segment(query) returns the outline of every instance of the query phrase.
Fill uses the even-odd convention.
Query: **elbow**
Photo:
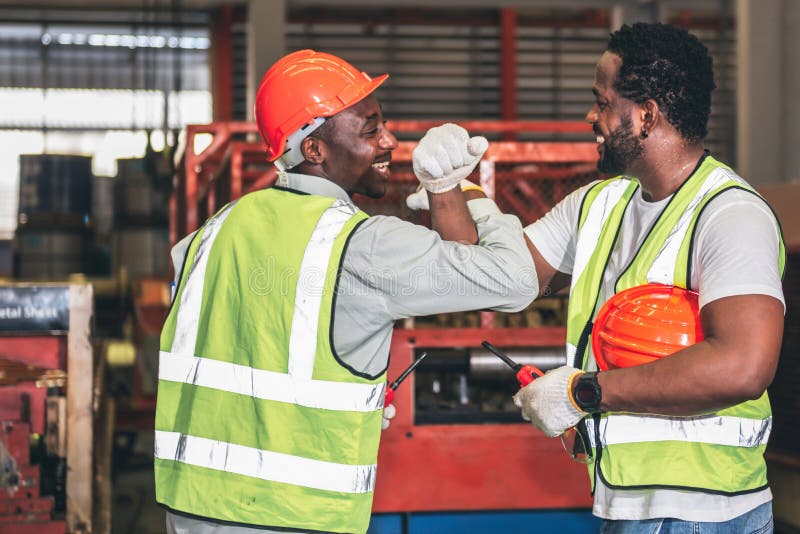
[[[510,285],[511,291],[513,311],[520,311],[528,307],[539,294],[539,285],[537,273],[532,263],[528,264],[520,264],[519,268]]]
[[[756,400],[762,396],[771,382],[771,378],[770,380],[759,379],[754,377],[754,379],[743,385],[742,394],[744,398],[743,400]]]
[[[496,303],[488,308],[491,310],[506,313],[515,313],[525,310],[531,303],[534,299],[535,295],[530,293],[530,290],[519,291],[515,288],[508,288],[507,290],[495,295]]]
[[[759,399],[765,392],[775,376],[780,350],[780,343],[772,344],[761,342],[752,343],[747,340],[738,339],[737,343],[722,343],[711,336],[704,341],[713,351],[713,356],[710,361],[713,365],[706,369],[713,372],[715,385],[709,389],[716,391],[715,396],[720,400],[725,400],[727,405],[733,405],[748,401]]]
[[[501,301],[500,305],[492,307],[497,311],[510,312],[516,312],[521,311],[528,307],[539,294],[539,285],[537,273],[531,255],[525,250],[524,254],[505,254],[495,258],[490,270],[486,270],[483,274],[488,274],[484,280],[485,286],[495,288],[494,292]]]
[[[735,384],[736,398],[736,403],[759,399],[764,393],[774,377],[774,373],[767,373],[754,368],[749,372],[742,372]]]
[[[508,313],[512,313],[519,312],[527,308],[533,301],[538,294],[538,284],[534,283],[520,283],[519,279],[513,280],[505,280],[500,284],[503,288],[502,292],[497,294],[498,304],[492,307],[493,310]]]
[[[742,373],[742,391],[748,400],[754,400],[760,398],[771,384],[775,376],[779,357],[779,347],[774,351],[763,352],[760,358],[753,359],[748,371]]]
[[[766,388],[753,387],[749,387],[740,391],[740,394],[736,400],[737,405],[739,403],[756,400],[762,396],[766,390]]]
[[[504,307],[504,311],[507,311],[512,313],[521,311],[527,308],[531,303],[534,299],[535,295],[531,295],[527,290],[525,293],[519,293],[512,295],[508,306]]]

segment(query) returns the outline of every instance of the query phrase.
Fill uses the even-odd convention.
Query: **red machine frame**
[[[558,439],[549,439],[528,424],[418,424],[414,422],[413,374],[396,393],[397,416],[388,431],[382,435],[374,512],[541,509],[590,507],[591,499],[585,466],[571,462]],[[214,213],[225,203],[251,191],[270,186],[278,174],[267,161],[254,123],[220,122],[207,125],[188,125],[183,157],[170,203],[170,235],[172,242],[198,227],[204,217]],[[396,329],[392,339],[389,377],[396,377],[423,348],[478,348],[485,338],[502,348],[563,347],[565,339],[565,328],[493,328],[493,313],[482,312],[481,328],[435,329]],[[493,141],[479,168],[480,182],[489,197],[494,197],[498,165],[529,162],[579,165],[582,173],[595,170],[597,155],[595,142],[531,142]],[[470,121],[460,123],[472,133],[500,133],[503,140],[522,132],[573,133],[592,133],[588,124],[580,122]],[[422,132],[441,122],[425,121],[405,121],[388,124],[393,132]],[[393,163],[409,163],[415,142],[401,142],[393,154]],[[522,184],[526,200],[540,210],[548,202],[531,184]],[[211,143],[203,150],[195,153],[195,141],[200,134],[211,134]],[[392,181],[411,181],[416,179],[408,172],[393,172]],[[524,202],[508,199],[517,213],[532,209]],[[522,171],[529,178],[538,178],[536,169]],[[575,167],[562,175],[565,179],[575,172]],[[554,186],[567,188],[566,182]],[[568,191],[557,191],[562,196]]]
[[[564,450],[560,440],[548,438],[528,424],[440,424],[418,425],[414,423],[414,373],[395,393],[396,416],[382,437],[379,454],[377,481],[373,508],[375,512],[543,509],[590,507],[592,502],[585,466],[573,462]],[[460,347],[480,347],[483,340],[489,339],[496,345],[508,348],[538,346],[564,346],[565,329],[552,328],[396,329],[393,335],[388,377],[396,377],[410,364],[421,349]],[[515,381],[513,373],[509,371],[509,381]]]

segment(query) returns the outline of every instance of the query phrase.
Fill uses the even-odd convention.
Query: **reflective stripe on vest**
[[[333,410],[367,412],[382,409],[385,389],[385,383],[375,384],[355,384],[298,378],[288,374],[256,369],[250,367],[212,359],[165,352],[161,351],[159,362],[159,380],[185,383],[253,397],[261,399],[295,404],[306,407]]]
[[[317,346],[317,324],[324,287],[325,278],[334,242],[345,224],[357,211],[351,203],[336,199],[322,215],[313,231],[302,260],[296,289],[295,304],[290,337],[288,374],[297,378],[311,380]]]
[[[194,356],[194,347],[201,310],[200,302],[206,273],[208,254],[221,227],[236,202],[230,204],[209,222],[201,238],[192,268],[188,275],[177,317],[178,324],[172,352],[161,351],[159,357],[159,379],[196,385],[263,399],[292,403],[307,407],[361,412],[382,410],[385,384],[355,384],[312,380],[317,338],[317,323],[324,287],[325,277],[334,242],[345,223],[357,212],[353,205],[337,199],[322,215],[314,229],[304,254],[298,278],[290,339],[288,374],[266,371],[213,359]]]
[[[306,458],[243,446],[204,438],[157,430],[155,434],[155,458],[171,460],[191,465],[272,481],[329,491],[349,493],[368,493],[374,490],[377,465],[345,465]]]
[[[690,225],[694,219],[695,211],[704,199],[708,193],[728,182],[743,183],[741,179],[728,169],[720,167],[711,172],[685,210],[664,243],[649,271],[647,277],[647,282],[673,285],[675,278],[676,259]]]
[[[585,219],[581,225],[581,230],[576,245],[575,258],[571,281],[572,288],[576,285],[583,274],[586,267],[599,241],[601,232],[614,207],[620,201],[630,185],[630,180],[617,180],[605,186],[591,204]]]
[[[222,225],[237,202],[237,200],[229,204],[206,223],[195,257],[183,287],[176,320],[177,324],[172,349],[173,353],[194,355],[197,336],[202,296],[209,253]]]
[[[616,414],[610,417],[601,419],[599,427],[600,442],[603,447],[615,444],[653,442],[675,440],[686,442],[742,447],[756,447],[767,443],[771,431],[772,416],[762,420],[712,414],[707,416],[681,417],[656,416],[643,414]],[[586,422],[592,447],[596,447],[595,438],[595,423],[589,417]]]
[[[608,180],[598,184],[588,191],[584,203],[589,199],[588,210],[585,215],[581,212],[570,290],[570,304],[568,312],[568,327],[574,324],[583,311],[596,306],[596,295],[575,292],[576,287],[587,285],[593,287],[601,283],[606,258],[597,258],[595,262],[590,261],[596,256],[597,249],[605,245],[610,249],[614,243],[601,243],[605,226],[612,217],[622,218],[628,202],[639,186],[633,180],[623,178]],[[577,346],[580,340],[582,328],[574,329],[568,328],[566,348],[567,362],[580,367],[581,362],[576,362]],[[585,324],[587,317],[578,319]],[[599,192],[594,189],[599,187]]]

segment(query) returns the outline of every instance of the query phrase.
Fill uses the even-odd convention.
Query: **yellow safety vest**
[[[662,488],[683,489],[730,495],[757,491],[767,487],[766,470],[763,454],[769,436],[772,420],[769,400],[766,391],[759,399],[745,402],[707,415],[686,417],[610,412],[583,419],[595,453],[595,462],[589,468],[593,488],[598,475],[607,487],[623,489]],[[695,225],[706,204],[721,193],[734,188],[757,194],[728,167],[707,155],[694,173],[675,193],[658,217],[632,261],[616,282],[615,291],[653,282],[688,288],[691,276],[691,249]],[[575,260],[570,293],[567,333],[568,362],[585,370],[593,357],[590,336],[594,317],[603,303],[598,301],[604,273],[613,250],[625,212],[639,185],[635,180],[618,177],[597,184],[588,191],[581,207]],[[785,261],[785,251],[781,238],[779,267],[782,274]]]
[[[349,236],[367,216],[347,201],[270,188],[250,194],[226,206],[206,222],[190,244],[175,299],[161,334],[155,441],[156,501],[175,511],[239,524],[337,532],[366,532],[370,519],[385,386],[385,372],[376,378],[363,377],[339,361],[331,345],[336,280]]]

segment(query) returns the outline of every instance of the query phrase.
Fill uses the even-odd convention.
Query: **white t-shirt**
[[[692,254],[691,287],[699,292],[699,303],[701,307],[717,299],[733,295],[758,294],[772,296],[785,304],[778,265],[779,243],[779,227],[771,210],[760,198],[748,192],[735,189],[725,192],[708,203],[697,224]],[[593,513],[601,518],[620,520],[672,517],[688,521],[720,522],[730,520],[772,499],[770,488],[755,493],[729,496],[682,490],[619,490],[608,488],[598,478],[595,493]],[[591,183],[569,195],[541,219],[525,228],[525,233],[550,265],[561,272],[571,273],[574,265],[577,224],[581,202]],[[657,216],[668,202],[669,198],[656,202],[646,202],[639,188],[625,213],[619,237],[604,275],[599,302],[603,302],[613,295],[613,284],[632,259]]]

